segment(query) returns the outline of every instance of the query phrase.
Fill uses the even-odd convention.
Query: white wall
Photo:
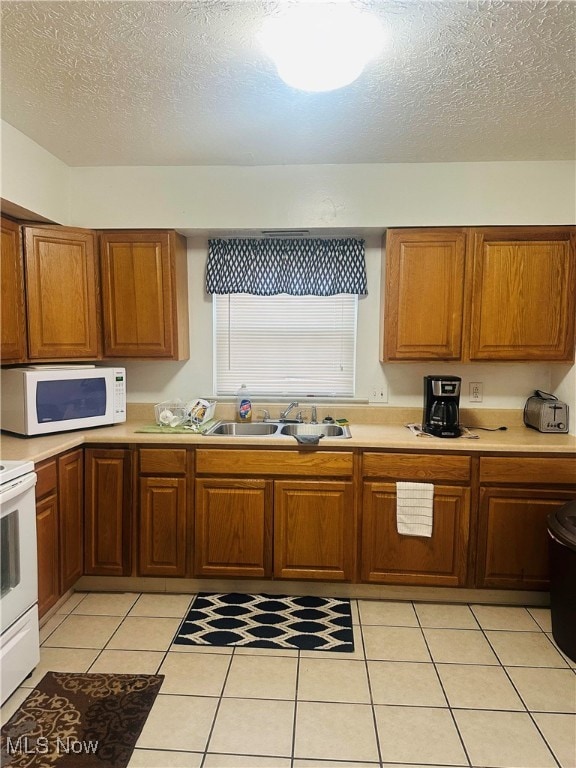
[[[569,429],[571,434],[576,434],[576,366],[555,366],[551,372],[551,387],[549,391],[553,392],[561,400],[568,403],[569,407]]]
[[[65,164],[5,121],[0,121],[1,157],[1,197],[13,204],[60,224],[71,224],[70,215],[70,168]]]
[[[324,227],[379,228],[392,226],[530,224],[576,224],[576,164],[569,162],[474,163],[236,167],[97,167],[71,169],[71,217],[76,225],[90,227],[165,227],[191,231],[198,230]]]

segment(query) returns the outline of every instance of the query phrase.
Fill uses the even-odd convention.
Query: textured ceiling
[[[476,0],[358,0],[353,4],[377,14],[389,38],[382,54],[355,84],[327,94],[306,94],[283,86],[253,37],[268,14],[276,13],[291,0],[218,0],[98,2],[29,2],[1,0],[2,118],[70,165],[237,165],[573,159],[576,141],[576,6],[573,2]]]

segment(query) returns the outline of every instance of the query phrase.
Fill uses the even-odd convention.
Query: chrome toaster
[[[546,433],[568,433],[568,405],[558,400],[555,396],[537,389],[533,396],[529,397],[524,408],[524,424],[541,432]]]

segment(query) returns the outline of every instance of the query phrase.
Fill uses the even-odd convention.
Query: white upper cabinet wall
[[[229,167],[157,167],[73,168],[71,178],[72,219],[77,226],[116,227],[163,227],[189,230],[288,228],[375,228],[415,226],[576,224],[576,164],[569,162],[474,163]]]
[[[576,224],[576,163],[566,161],[542,162],[433,163],[423,164],[264,166],[256,167],[170,167],[69,167],[6,122],[2,123],[2,199],[61,224],[93,228],[160,228],[194,230],[284,228],[373,228],[419,226]]]

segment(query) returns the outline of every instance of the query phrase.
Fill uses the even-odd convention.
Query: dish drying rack
[[[210,401],[201,399],[197,399],[185,403],[181,400],[166,401],[159,403],[154,406],[155,416],[156,423],[161,426],[169,427],[188,426],[192,429],[198,428],[212,420],[214,416],[216,405],[216,401]]]

